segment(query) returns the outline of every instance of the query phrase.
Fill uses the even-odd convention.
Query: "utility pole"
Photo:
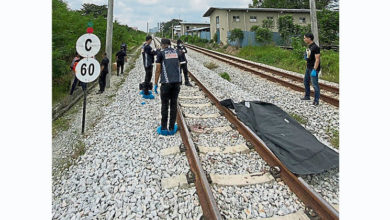
[[[172,38],[171,38],[173,41],[174,31],[174,27],[172,22]]]
[[[108,73],[106,77],[106,87],[109,88],[110,88],[110,82],[112,66],[113,62],[112,57],[112,43],[113,23],[113,1],[115,0],[108,0],[108,12],[107,19],[106,38],[106,49],[107,57],[108,57],[110,61],[110,65],[108,65]]]
[[[314,42],[318,45],[316,46],[320,46],[319,43],[319,39],[318,28],[317,23],[316,10],[315,0],[310,0],[310,8],[311,26],[311,30],[314,36]]]
[[[148,21],[147,23],[147,34],[149,34]]]

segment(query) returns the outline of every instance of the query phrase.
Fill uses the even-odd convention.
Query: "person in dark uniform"
[[[312,33],[308,33],[304,35],[304,41],[308,46],[305,53],[305,58],[307,62],[307,66],[304,78],[305,94],[305,96],[300,100],[310,100],[310,82],[311,80],[315,93],[314,98],[313,105],[318,106],[319,104],[320,92],[320,88],[318,82],[318,76],[321,69],[320,62],[320,48],[314,42],[314,36]]]
[[[103,58],[101,62],[101,72],[99,76],[99,84],[100,90],[99,88],[98,94],[100,94],[104,92],[106,84],[106,78],[108,71],[109,60],[106,53],[104,53],[103,56]]]
[[[185,80],[185,85],[188,86],[192,86],[190,82],[189,81],[188,74],[187,61],[185,55],[186,52],[187,54],[187,50],[183,44],[182,44],[183,42],[180,39],[178,40],[177,41],[176,51],[177,49],[179,56],[180,67],[180,71],[183,71]]]
[[[78,53],[74,59],[73,59],[71,64],[70,67],[74,75],[74,79],[71,88],[70,95],[72,95],[75,89],[78,84],[81,85],[81,86],[84,92],[86,89],[86,83],[79,81],[77,77],[76,76],[76,71],[75,69],[78,63],[81,59],[80,55]]]
[[[141,93],[144,97],[145,98],[154,98],[153,94],[149,94],[149,90],[147,84],[149,84],[151,81],[153,70],[154,56],[158,54],[155,50],[154,51],[150,45],[152,41],[152,38],[149,34],[146,38],[146,41],[143,46],[142,50],[143,62],[145,70],[145,79],[143,83],[143,90]]]
[[[162,114],[161,125],[157,129],[157,133],[164,135],[172,135],[176,133],[178,127],[175,123],[176,119],[177,105],[177,101],[180,90],[180,86],[182,81],[181,78],[179,60],[179,56],[176,50],[170,47],[171,43],[169,39],[162,39],[161,42],[162,46],[162,50],[157,54],[156,64],[155,79],[155,84],[154,89],[157,94],[158,83],[160,77],[161,75],[161,87],[160,91],[161,103],[161,116]],[[167,127],[168,117],[168,105],[170,114],[169,119],[169,127]]]
[[[124,49],[125,48],[121,48],[121,50],[116,53],[117,70],[117,74],[119,77],[119,70],[121,67],[121,74],[123,74],[124,68],[123,70],[124,66],[125,59],[127,55]]]

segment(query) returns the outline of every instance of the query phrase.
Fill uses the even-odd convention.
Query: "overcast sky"
[[[149,28],[157,27],[157,22],[165,22],[170,20],[173,18],[179,18],[187,22],[209,22],[209,17],[202,17],[209,7],[232,7],[247,8],[248,4],[252,2],[252,0],[189,0],[191,1],[182,0],[114,0],[114,18],[121,23],[137,27],[141,30],[146,31],[147,22],[149,22]],[[63,0],[68,3],[69,8],[74,9],[80,9],[83,3],[91,3],[99,5],[107,4],[108,0]]]

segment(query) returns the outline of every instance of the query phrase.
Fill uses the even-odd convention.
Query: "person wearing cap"
[[[157,127],[157,132],[162,135],[171,135],[175,134],[178,128],[175,123],[176,119],[177,107],[177,101],[180,90],[180,86],[182,81],[180,71],[179,56],[176,50],[170,47],[171,43],[169,39],[162,39],[161,42],[162,47],[161,51],[157,55],[156,63],[155,80],[155,84],[154,89],[157,94],[158,82],[160,78],[161,86],[160,90],[161,104],[161,126]],[[169,128],[168,125],[168,106],[170,111],[169,120]]]
[[[154,98],[153,94],[149,93],[148,85],[151,81],[153,70],[154,56],[158,54],[155,50],[154,51],[150,45],[152,41],[152,38],[149,34],[146,38],[146,41],[143,46],[142,51],[143,62],[145,70],[145,79],[143,83],[143,90],[141,93],[145,99],[146,98],[152,99]]]
[[[185,55],[186,52],[187,54],[187,50],[183,44],[183,42],[179,39],[178,41],[177,39],[177,44],[176,49],[178,52],[179,56],[180,68],[180,72],[183,71],[185,80],[185,85],[188,86],[192,86],[190,82],[189,81],[188,74],[187,61]]]

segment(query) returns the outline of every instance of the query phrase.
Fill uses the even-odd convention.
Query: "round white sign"
[[[93,81],[99,76],[100,72],[100,65],[98,61],[96,59],[92,58],[82,58],[84,59],[80,60],[76,66],[75,71],[76,69],[76,77],[82,82],[88,83]]]
[[[101,45],[101,43],[99,39],[96,35],[88,33],[79,37],[76,43],[76,49],[79,54],[83,57],[91,57],[95,55],[99,52]]]

